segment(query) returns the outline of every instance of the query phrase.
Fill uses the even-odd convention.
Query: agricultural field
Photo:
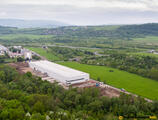
[[[79,48],[80,50],[84,50],[92,52],[100,52],[98,53],[103,52],[103,49],[97,48],[92,48],[84,47],[86,48],[82,47],[84,48]]]
[[[147,37],[139,38],[135,38],[134,37],[133,42],[136,42],[142,44],[143,43],[151,45],[158,45],[158,36],[145,36]]]
[[[128,53],[130,54],[143,56],[148,56],[158,58],[158,54],[148,53],[142,52],[138,52],[136,53]]]
[[[115,30],[119,28],[121,26],[119,25],[108,25],[106,26],[99,26],[101,27],[95,26],[97,27],[93,26],[93,29],[98,30]]]
[[[2,35],[1,34],[0,39],[4,39],[9,40],[22,38],[35,39],[46,38],[50,38],[54,36],[52,35],[38,35],[24,34],[11,34],[7,35]]]
[[[17,59],[15,58],[7,58],[9,59],[5,59],[5,61],[6,63],[17,62]]]
[[[59,64],[73,68],[79,70],[86,72],[90,74],[91,78],[97,80],[98,78],[105,83],[106,83],[115,87],[119,88],[123,88],[127,91],[141,96],[144,97],[154,100],[158,100],[158,82],[150,79],[139,76],[135,74],[133,74],[123,71],[116,69],[111,68],[102,66],[95,66],[91,65],[81,64],[74,62],[60,62]],[[109,72],[112,71],[114,72]]]
[[[43,49],[44,48],[30,47],[25,47],[28,49],[37,53],[42,56],[51,61],[56,61],[60,60],[60,58],[54,55],[48,51]]]
[[[0,43],[7,46],[18,45],[28,46],[26,45],[34,46],[40,46],[42,44],[48,44],[52,42],[52,39],[55,37],[52,35],[41,35],[25,34],[11,34],[7,35],[0,35]]]

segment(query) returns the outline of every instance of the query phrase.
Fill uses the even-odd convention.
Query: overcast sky
[[[28,19],[33,20],[31,19],[50,20],[55,20],[63,22],[70,24],[81,25],[92,25],[113,24],[132,24],[154,22],[158,22],[158,0],[0,0],[0,18],[9,18],[24,19]]]

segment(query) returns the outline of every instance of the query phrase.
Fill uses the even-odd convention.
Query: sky
[[[68,24],[75,25],[100,25],[121,24],[134,24],[149,23],[153,23],[158,22],[158,0],[0,0],[0,18],[12,18],[16,19],[37,20],[54,20],[63,22]]]

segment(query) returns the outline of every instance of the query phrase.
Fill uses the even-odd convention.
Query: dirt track
[[[32,70],[29,66],[27,62],[18,62],[16,63],[9,63],[10,66],[14,68],[21,74],[27,73],[28,72],[32,72]]]

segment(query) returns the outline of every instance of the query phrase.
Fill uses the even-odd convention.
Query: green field
[[[27,49],[28,49],[35,52],[44,57],[50,61],[59,61],[60,59],[60,58],[56,56],[49,52],[48,52],[42,48],[32,47],[27,47]]]
[[[15,58],[11,59],[13,58],[7,58],[9,59],[5,59],[5,62],[9,63],[13,62],[17,62],[17,59]]]
[[[96,27],[98,26],[94,27],[96,26],[93,26],[93,29],[98,30],[115,30],[119,28],[121,26],[119,25],[108,25],[104,26]]]
[[[101,66],[97,66],[81,64],[73,62],[62,62],[58,63],[75,69],[77,69],[86,72],[90,74],[91,78],[96,80],[99,77],[101,81],[102,81],[108,84],[118,88],[123,88],[128,91],[133,93],[150,99],[157,100],[158,100],[158,82],[147,78],[144,78],[140,76],[123,71],[107,67]],[[109,70],[113,70],[115,72],[109,72]]]
[[[152,44],[153,45],[158,44],[158,36],[146,36],[148,37],[140,38],[136,38],[132,39],[135,41],[133,42],[141,43]]]
[[[131,54],[143,56],[148,56],[158,58],[158,54],[148,53],[144,53],[146,52],[142,53],[144,52],[140,52],[136,53],[129,53]]]
[[[23,38],[34,39],[47,38],[51,38],[54,36],[52,35],[38,35],[24,34],[11,34],[7,35],[2,35],[1,34],[0,39],[4,39],[9,40]]]

